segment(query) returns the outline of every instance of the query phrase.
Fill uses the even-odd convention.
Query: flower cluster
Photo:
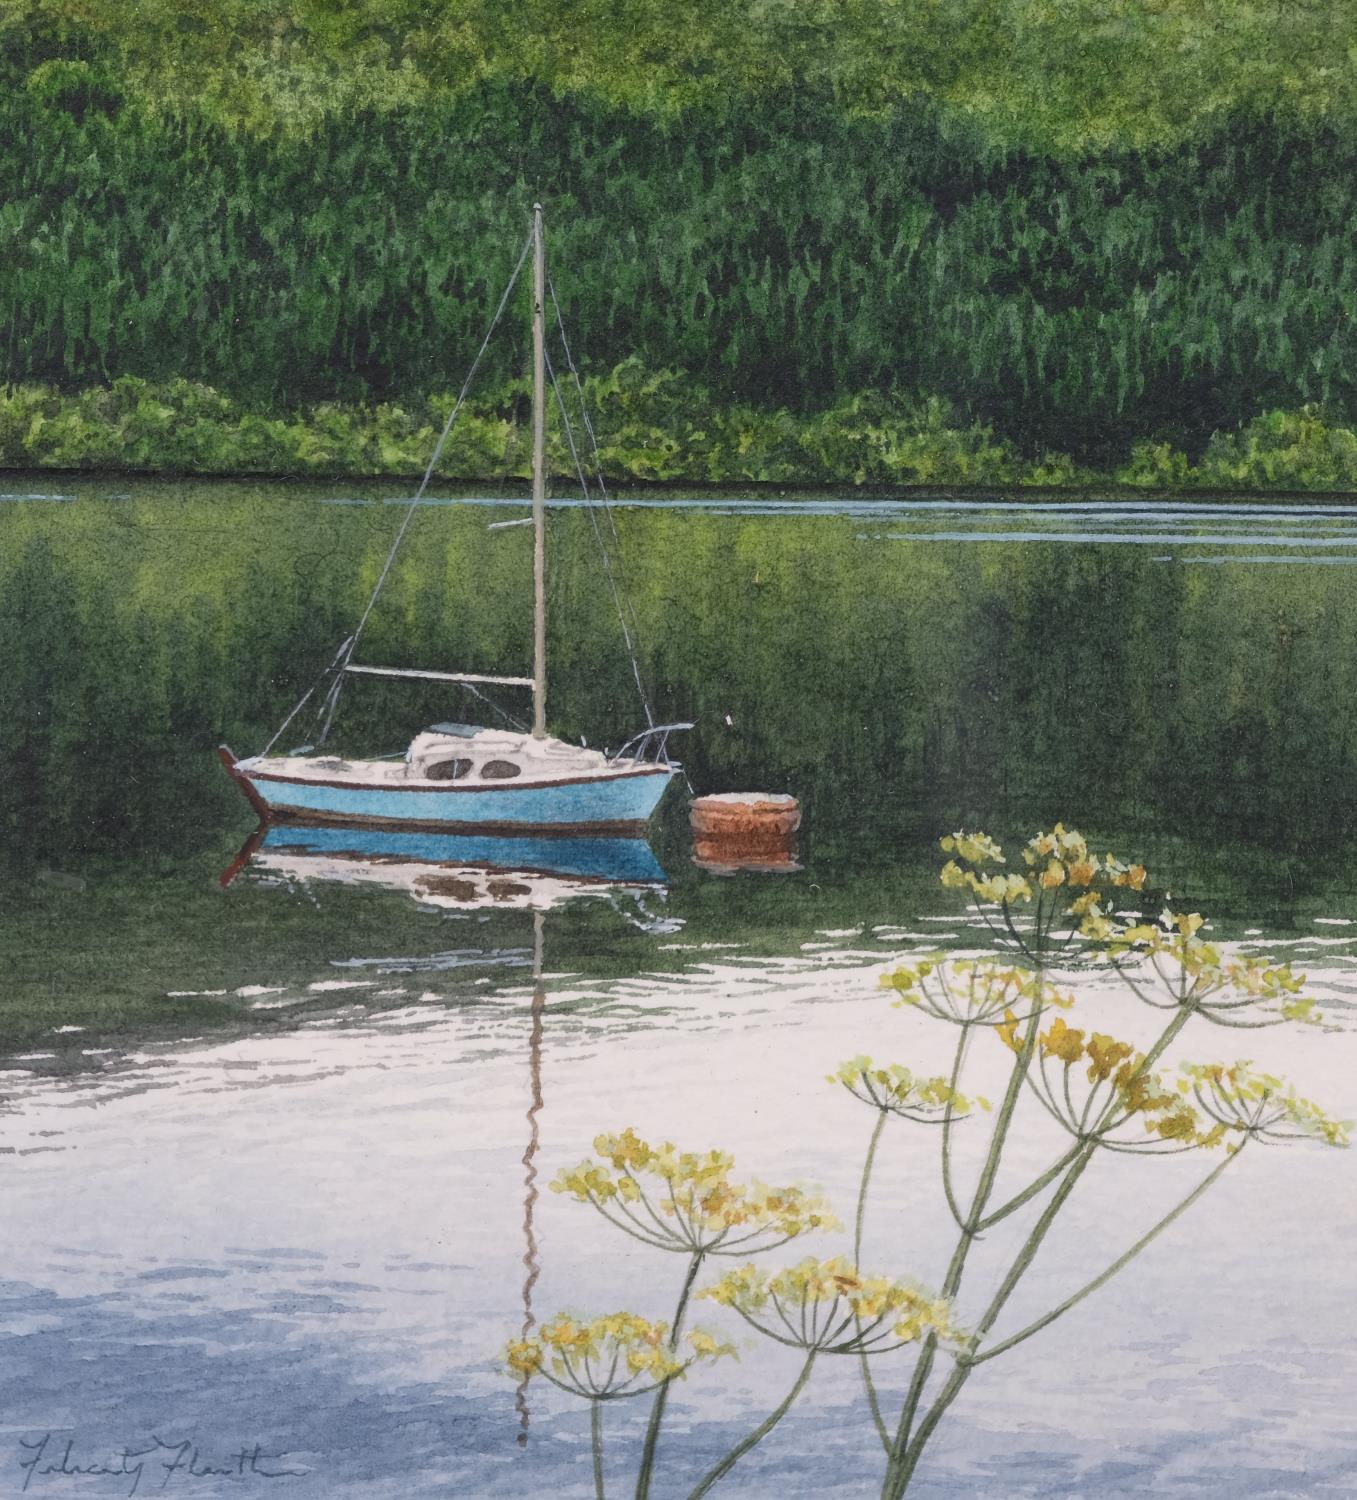
[[[630,1313],[620,1312],[586,1321],[563,1315],[543,1325],[537,1338],[510,1341],[504,1358],[511,1373],[525,1380],[540,1374],[565,1391],[596,1401],[644,1394],[685,1373],[692,1364],[734,1352],[732,1347],[699,1330],[688,1334],[689,1354],[683,1355],[669,1343],[667,1323],[649,1321]]]
[[[1033,898],[1033,888],[1026,878],[1016,873],[996,873],[983,875],[974,870],[963,868],[953,860],[943,866],[940,878],[943,886],[954,889],[970,889],[980,900],[1000,905],[1011,905],[1020,902],[1030,902]]]
[[[1029,875],[987,872],[986,866],[1006,863],[1001,847],[986,834],[957,832],[940,840],[942,851],[956,855],[942,868],[941,883],[950,888],[970,888],[979,898],[1001,904],[1032,900],[1036,891],[1054,891],[1062,887],[1089,892],[1076,915],[1083,915],[1101,899],[1097,892],[1119,887],[1140,891],[1149,877],[1143,865],[1126,863],[1109,853],[1101,858],[1091,852],[1083,835],[1058,823],[1052,831],[1039,833],[1027,842],[1022,852]]]
[[[1305,978],[1293,974],[1288,965],[1276,965],[1251,957],[1228,957],[1219,946],[1199,935],[1206,923],[1200,914],[1164,911],[1156,922],[1140,922],[1120,927],[1099,920],[1097,931],[1088,933],[1104,943],[1106,955],[1140,999],[1163,1010],[1187,1006],[1221,1025],[1255,1026],[1289,1020],[1318,1023],[1323,1019],[1314,1002],[1301,996]],[[1167,998],[1155,999],[1133,978],[1132,965],[1147,965]],[[1242,1019],[1235,1014],[1257,1006],[1266,1019]]]
[[[987,835],[982,833],[970,834],[959,832],[942,839],[940,843],[944,852],[955,852],[962,861],[977,868],[990,863],[1006,863],[1005,858],[999,845]]]
[[[550,1188],[591,1204],[616,1227],[653,1247],[691,1254],[726,1254],[754,1253],[778,1246],[809,1230],[841,1228],[824,1201],[795,1187],[771,1188],[759,1183],[741,1184],[731,1181],[734,1158],[716,1150],[704,1154],[681,1152],[669,1142],[652,1148],[630,1128],[617,1135],[601,1135],[593,1142],[599,1159],[560,1171]]]
[[[1017,1010],[1027,1015],[1049,1004],[1064,1009],[1073,1004],[1073,996],[1055,989],[1031,970],[994,959],[940,961],[926,958],[911,966],[902,966],[882,976],[881,986],[896,991],[895,1005],[919,1007],[940,1019],[963,1025],[1000,1025]]]
[[[870,1057],[858,1056],[841,1064],[837,1072],[828,1077],[828,1082],[840,1084],[854,1096],[882,1111],[922,1123],[939,1122],[949,1117],[960,1118],[971,1112],[972,1102],[941,1076],[919,1077],[902,1065],[875,1065]],[[975,1103],[985,1110],[990,1110],[989,1101],[977,1095]]]
[[[1182,1064],[1182,1090],[1192,1092],[1202,1109],[1225,1128],[1241,1131],[1248,1137],[1274,1139],[1313,1139],[1332,1146],[1347,1147],[1352,1122],[1335,1120],[1314,1103],[1297,1095],[1291,1086],[1269,1074],[1254,1071],[1248,1062],[1238,1062],[1234,1066]]]
[[[1027,1074],[1027,1081],[1051,1115],[1078,1140],[1092,1140],[1109,1149],[1133,1153],[1214,1147],[1224,1139],[1227,1125],[1214,1115],[1210,1124],[1187,1100],[1147,1067],[1145,1057],[1130,1044],[1098,1032],[1086,1033],[1057,1018],[1034,1040],[1038,1067]],[[1000,1039],[1017,1052],[1016,1025],[999,1028]]]
[[[822,1261],[811,1258],[771,1274],[751,1265],[734,1270],[699,1295],[731,1308],[763,1334],[779,1342],[810,1351],[833,1353],[884,1353],[933,1334],[938,1341],[960,1346],[968,1341],[952,1322],[950,1303],[892,1278],[864,1275],[840,1256]]]
[[[1138,891],[1143,889],[1148,877],[1145,867],[1138,864],[1128,864],[1109,853],[1101,859],[1090,852],[1087,842],[1082,835],[1058,822],[1052,832],[1036,834],[1024,847],[1023,857],[1027,867],[1041,871],[1036,877],[1043,889],[1055,889],[1066,884],[1075,888],[1089,888],[1096,884],[1113,888],[1120,887]]]

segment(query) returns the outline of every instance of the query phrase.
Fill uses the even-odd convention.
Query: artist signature
[[[87,1460],[77,1454],[77,1439],[48,1432],[33,1440],[20,1439],[19,1467],[23,1473],[22,1493],[36,1491],[35,1480],[69,1477],[103,1477],[127,1480],[126,1495],[137,1496],[145,1481],[146,1489],[165,1491],[176,1480],[224,1479],[233,1481],[281,1479],[304,1476],[309,1470],[286,1465],[287,1454],[265,1452],[261,1444],[245,1445],[221,1459],[205,1458],[197,1443],[190,1439],[170,1443],[152,1434],[148,1445],[118,1449],[105,1461]]]

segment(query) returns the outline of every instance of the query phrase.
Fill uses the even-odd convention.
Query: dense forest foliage
[[[803,89],[830,97],[846,113],[889,111],[906,98],[927,98],[978,120],[991,138],[1048,148],[1146,144],[1180,139],[1206,122],[1244,110],[1310,119],[1357,112],[1351,0],[687,0],[680,8],[665,0],[274,0],[138,0],[132,16],[119,0],[0,0],[0,49],[25,72],[55,58],[94,61],[155,106],[265,134],[309,129],[326,118],[421,105],[473,92],[484,83],[531,81],[555,95],[581,95],[661,120],[693,108],[738,109]]]
[[[128,377],[196,382],[271,420],[317,402],[421,404],[457,386],[514,259],[533,197],[547,201],[561,303],[587,367],[601,374],[632,358],[650,372],[677,370],[718,401],[804,417],[871,391],[923,410],[941,400],[952,430],[990,429],[1030,464],[1053,452],[1108,471],[1157,444],[1171,456],[1140,470],[1163,479],[1263,413],[1310,409],[1340,431],[1357,415],[1357,93],[1357,24],[1345,0],[1070,0],[939,0],[929,5],[859,0],[755,5],[699,0],[682,17],[648,0],[614,3],[374,0],[359,3],[144,0],[132,29],[110,3],[0,0],[0,348],[7,382],[70,392]],[[502,386],[522,372],[522,340],[497,344],[487,375]],[[25,435],[0,460],[45,456]]]

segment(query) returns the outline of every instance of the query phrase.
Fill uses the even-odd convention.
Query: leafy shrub
[[[1253,420],[1236,433],[1214,435],[1197,471],[1200,484],[1233,488],[1280,488],[1313,490],[1348,490],[1357,486],[1357,436],[1350,426],[1327,423],[1317,406],[1306,406],[1296,411],[1271,411]]]

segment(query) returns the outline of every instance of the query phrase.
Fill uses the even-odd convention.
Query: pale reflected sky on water
[[[162,1441],[148,1465],[195,1442],[204,1466],[244,1452],[304,1473],[243,1481],[165,1473],[166,1492],[300,1497],[592,1495],[586,1411],[549,1389],[529,1392],[527,1446],[498,1354],[524,1322],[526,1150],[536,1124],[538,1188],[608,1128],[735,1152],[739,1174],[819,1185],[849,1221],[872,1113],[824,1079],[841,1059],[860,1053],[943,1072],[953,1038],[946,1026],[891,1008],[876,979],[919,935],[961,930],[919,914],[894,930],[815,932],[774,960],[628,928],[635,964],[604,982],[552,971],[552,934],[574,918],[569,907],[544,916],[546,982],[536,1062],[542,1105],[534,1114],[532,979],[522,968],[466,967],[437,979],[375,954],[346,954],[308,983],[355,985],[294,1031],[146,1051],[96,1077],[8,1076],[4,1132],[0,1494],[20,1493],[21,1459],[49,1431],[75,1466]],[[1219,1185],[1126,1273],[1046,1333],[978,1372],[942,1429],[917,1486],[919,1496],[1342,1497],[1357,1489],[1357,1306],[1351,1262],[1357,1211],[1351,1155],[1303,1145],[1248,1148]],[[1198,1157],[1114,1158],[1088,1174],[998,1332],[1012,1331],[1097,1272],[1210,1169]],[[621,1309],[668,1317],[683,1265],[615,1234],[588,1209],[544,1190],[532,1205],[533,1316]],[[852,1360],[825,1361],[794,1414],[737,1472],[726,1492],[748,1496],[875,1495],[881,1471]],[[741,1354],[678,1388],[656,1497],[677,1496],[790,1385],[795,1360],[714,1308],[698,1320],[736,1340]],[[950,1250],[931,1131],[892,1121],[871,1201],[864,1266],[937,1283]],[[1226,1032],[1194,1026],[1176,1055],[1204,1061],[1262,1058],[1340,1116],[1357,1116],[1351,1034],[1306,1030]],[[1357,942],[1333,922],[1276,947],[1342,1003]],[[1093,985],[1084,1021],[1148,1042],[1156,1018],[1119,990]],[[30,1475],[30,1495],[126,1494],[126,1475]],[[641,1410],[610,1412],[610,1493],[624,1494]],[[1035,1127],[1007,1163],[1015,1186],[1058,1154],[1061,1142],[1034,1112]],[[982,1037],[973,1088],[1000,1092],[1003,1049]],[[977,1254],[963,1321],[1005,1243],[997,1230]],[[259,974],[260,1003],[287,1007],[306,987]],[[848,1250],[840,1235],[809,1238],[767,1262]],[[902,1390],[908,1364],[879,1364],[884,1388]],[[659,941],[679,972],[659,972],[643,959]],[[523,949],[531,951],[533,914],[522,913]]]

